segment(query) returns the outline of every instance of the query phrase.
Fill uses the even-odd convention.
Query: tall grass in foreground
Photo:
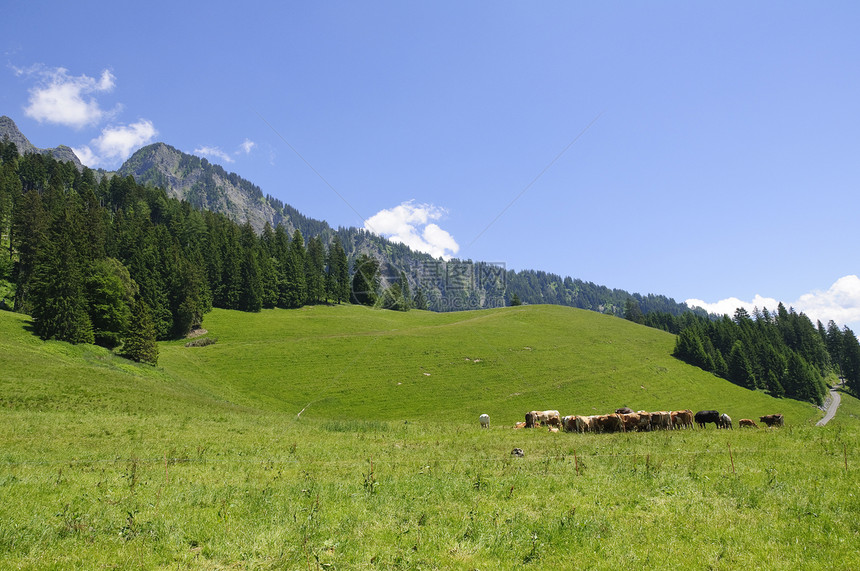
[[[827,427],[789,426],[781,430],[685,431],[606,435],[551,434],[542,430],[489,429],[418,423],[301,423],[275,415],[229,416],[217,420],[127,417],[100,415],[84,420],[34,413],[8,414],[0,435],[5,443],[0,471],[0,568],[212,568],[331,569],[391,568],[412,569],[514,569],[534,565],[564,568],[611,568],[630,564],[655,566],[678,560],[688,569],[784,568],[856,569],[860,544],[857,446],[860,435],[857,426]],[[63,420],[70,423],[47,454],[39,452],[41,430]],[[523,459],[510,456],[514,446],[526,451]]]

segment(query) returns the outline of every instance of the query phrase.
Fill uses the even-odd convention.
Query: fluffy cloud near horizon
[[[89,145],[73,148],[74,152],[85,165],[93,167],[114,165],[126,159],[136,149],[152,141],[158,133],[151,121],[143,119],[129,125],[110,126],[103,129],[100,136],[92,140]]]
[[[807,315],[813,322],[820,321],[826,325],[831,320],[841,326],[860,323],[860,278],[856,275],[847,275],[837,280],[826,290],[816,290],[801,296],[793,302],[783,304]],[[742,307],[751,313],[754,308],[766,308],[770,311],[776,311],[779,301],[773,298],[768,298],[757,295],[749,302],[733,297],[710,303],[697,299],[686,299],[687,305],[700,307],[711,313],[733,315],[737,308]]]
[[[403,243],[412,249],[445,259],[449,259],[458,252],[460,247],[451,234],[431,221],[441,219],[446,212],[443,208],[428,204],[416,204],[411,200],[390,209],[383,209],[365,221],[364,228],[369,231],[387,238],[392,241]]]
[[[30,89],[28,104],[24,109],[25,114],[41,123],[45,122],[63,125],[78,129],[96,124],[118,113],[119,107],[112,111],[105,111],[91,94],[110,92],[115,87],[115,78],[109,70],[104,70],[98,79],[86,75],[74,76],[69,75],[68,70],[61,67],[50,69],[43,66],[35,66],[26,70],[16,69],[17,75],[30,75],[39,77],[38,85]]]

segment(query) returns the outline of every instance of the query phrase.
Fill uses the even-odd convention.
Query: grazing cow
[[[771,415],[760,416],[760,421],[767,425],[769,427],[777,426],[780,427],[784,425],[784,419],[782,414],[771,414]]]
[[[640,421],[640,415],[636,413],[631,412],[631,413],[620,414],[622,421],[622,427],[625,432],[634,431],[638,429]]]
[[[672,426],[674,429],[689,428],[693,428],[693,414],[691,410],[687,409],[688,410],[676,411],[672,411],[671,416]]]
[[[652,428],[671,429],[672,427],[672,421],[670,412],[666,411],[660,411],[656,412],[651,412],[651,424]]]
[[[732,420],[727,414],[724,413],[720,415],[719,420],[718,428],[729,429],[733,429]]]
[[[559,427],[561,426],[561,421],[559,412],[556,410],[549,410],[545,411],[532,411],[526,414],[526,428],[533,428],[538,425],[543,425]]]
[[[488,414],[481,414],[479,418],[480,424],[482,428],[489,428],[490,426],[490,418]]]
[[[754,421],[750,419],[740,419],[739,422],[739,427],[745,427],[758,428],[758,427]]]
[[[651,431],[651,413],[646,411],[636,411],[640,419],[638,429],[640,431]]]
[[[623,423],[620,415],[613,413],[614,414],[600,415],[593,418],[595,431],[604,432],[618,432],[623,430]]]
[[[566,432],[571,432],[575,431],[576,427],[576,415],[567,415],[563,417],[562,416],[561,421],[562,429]]]
[[[590,416],[575,416],[576,429],[578,432],[583,433],[592,431],[593,427],[592,422],[594,417]]]
[[[633,410],[628,407],[625,407],[617,409],[615,411],[616,414],[629,414],[634,412]]]
[[[720,414],[717,410],[707,410],[705,411],[698,411],[695,415],[695,422],[701,428],[705,428],[706,423],[712,423],[719,428]]]

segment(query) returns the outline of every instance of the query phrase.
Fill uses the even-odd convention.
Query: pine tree
[[[756,380],[754,372],[743,343],[739,340],[734,343],[728,361],[728,376],[729,380],[741,386],[752,390],[756,388]]]
[[[843,331],[842,368],[843,375],[846,383],[852,392],[856,395],[860,396],[860,343],[852,330],[846,326]]]
[[[305,261],[306,303],[315,304],[325,301],[326,294],[325,279],[325,251],[321,240],[317,235],[308,240]]]
[[[158,358],[158,347],[156,341],[156,334],[149,308],[142,298],[138,297],[133,305],[132,318],[127,333],[123,340],[121,355],[138,362],[148,363],[156,366]]]
[[[518,306],[522,305],[522,302],[518,294],[519,293],[514,292],[511,297],[509,305],[513,307],[514,306]]]
[[[119,345],[123,336],[128,328],[131,318],[131,309],[138,291],[137,285],[131,278],[127,268],[118,260],[111,258],[105,258],[94,263],[86,280],[86,286],[89,315],[93,326],[94,340],[96,344],[112,349]]]
[[[303,306],[307,297],[307,292],[305,276],[305,252],[304,239],[300,231],[296,228],[288,249],[284,271],[284,281],[280,297],[280,306],[290,308],[297,308]]]
[[[424,292],[423,288],[419,287],[416,290],[413,300],[413,307],[418,310],[422,310],[425,311],[429,309],[428,301]]]
[[[65,210],[59,213],[51,228],[50,240],[45,243],[39,252],[33,274],[31,295],[32,307],[31,314],[33,318],[35,331],[43,339],[52,339],[66,341],[73,343],[92,343],[94,339],[92,324],[87,311],[88,307],[84,289],[84,277],[80,258],[74,246],[73,238],[78,228],[72,212]]]
[[[327,257],[327,278],[326,282],[328,299],[336,303],[343,303],[349,301],[350,282],[349,281],[349,265],[347,256],[339,239],[336,237],[330,245]]]
[[[371,306],[375,305],[378,299],[378,291],[380,282],[379,271],[379,262],[375,259],[368,255],[363,253],[356,260],[352,280],[352,303]]]

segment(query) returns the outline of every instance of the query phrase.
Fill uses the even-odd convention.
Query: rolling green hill
[[[182,341],[162,344],[160,365],[166,373],[243,406],[310,417],[423,421],[470,422],[484,411],[501,423],[512,424],[532,409],[558,409],[564,414],[592,414],[609,412],[621,406],[647,410],[716,408],[738,419],[781,411],[796,423],[817,418],[817,409],[805,403],[776,399],[738,387],[670,357],[675,336],[593,312],[557,306],[527,306],[451,314],[387,312],[352,306],[316,306],[294,311],[272,310],[249,314],[217,310],[207,316],[206,327],[218,343],[203,348],[187,348]]]
[[[134,365],[97,347],[40,341],[26,331],[27,317],[0,312],[2,332],[2,402],[7,409],[33,408],[63,410],[113,409],[140,413],[233,408],[314,418],[470,422],[487,411],[496,422],[513,425],[527,410],[554,408],[565,414],[601,414],[622,406],[647,410],[716,408],[737,419],[782,411],[792,423],[807,423],[819,418],[818,410],[807,404],[748,391],[672,358],[673,335],[593,312],[557,306],[528,306],[446,314],[414,311],[405,313],[384,311],[355,306],[313,306],[298,310],[269,310],[253,314],[215,309],[207,318],[208,337],[217,338],[217,343],[203,347],[186,347],[184,341],[162,343],[158,369]]]

